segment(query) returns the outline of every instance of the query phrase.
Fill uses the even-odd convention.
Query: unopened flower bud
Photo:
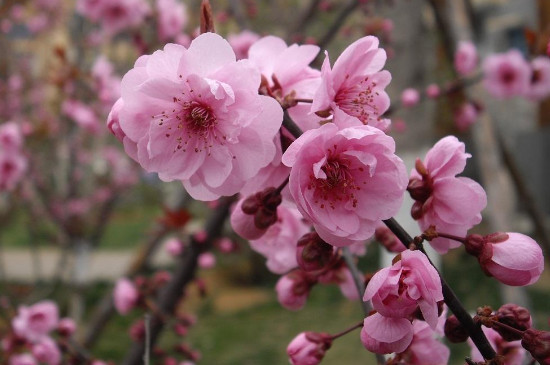
[[[531,353],[532,356],[541,364],[546,365],[550,365],[550,332],[538,330],[530,328],[526,330],[523,334],[521,343],[524,348]]]
[[[459,343],[464,342],[469,338],[468,334],[466,330],[454,315],[451,315],[446,321],[444,327],[444,333],[448,340],[452,343]]]
[[[498,309],[495,314],[499,322],[522,331],[529,329],[532,323],[530,312],[526,308],[513,304],[505,304]],[[516,333],[509,331],[502,327],[494,326],[493,328],[507,341],[521,340],[521,336]]]
[[[75,331],[76,329],[76,325],[73,319],[69,318],[63,318],[59,321],[58,325],[57,330],[60,335],[64,337],[68,337],[72,335]]]
[[[432,188],[428,182],[417,178],[411,178],[407,187],[407,191],[410,193],[411,198],[417,201],[424,202],[429,198],[432,192]]]
[[[332,339],[330,335],[325,333],[306,332],[302,332],[293,339],[287,348],[287,352],[291,365],[315,365],[320,363],[324,357],[327,350],[331,347]]]
[[[275,288],[277,292],[277,296],[279,303],[287,309],[292,310],[300,310],[305,304],[311,288],[316,282],[304,272],[300,270],[295,270],[290,273],[281,277],[277,283]]]
[[[316,232],[310,232],[300,238],[297,244],[296,257],[298,264],[302,270],[310,272],[320,270],[326,267],[331,262],[334,257],[334,247],[321,239]]]
[[[130,336],[134,341],[139,342],[144,340],[145,336],[145,327],[144,322],[143,320],[139,320],[135,322],[134,322],[130,328],[129,331]]]

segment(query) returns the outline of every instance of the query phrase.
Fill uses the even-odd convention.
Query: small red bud
[[[301,269],[308,272],[322,270],[334,259],[334,248],[319,237],[316,232],[312,232],[306,234],[300,238],[297,244],[296,259]]]
[[[530,313],[526,308],[513,304],[505,304],[498,309],[495,314],[499,323],[503,323],[509,326],[517,329],[523,331],[531,328],[531,324],[532,322]],[[497,325],[493,327],[506,341],[511,341],[520,340],[521,336]]]
[[[451,343],[459,343],[464,342],[469,338],[468,334],[466,330],[454,315],[451,315],[446,321],[444,327],[444,331],[445,335]]]
[[[544,365],[550,364],[550,332],[538,330],[530,328],[526,330],[523,334],[521,343],[524,348],[531,353],[532,356],[540,363]]]

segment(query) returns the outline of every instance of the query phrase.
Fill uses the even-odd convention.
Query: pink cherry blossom
[[[526,351],[522,346],[520,340],[511,342],[505,341],[494,329],[483,326],[482,327],[483,332],[487,338],[492,348],[496,351],[497,355],[502,355],[504,359],[503,365],[514,365],[523,364],[526,357]],[[483,357],[470,338],[467,342],[471,349],[471,358],[475,361],[484,361]]]
[[[399,353],[405,351],[412,341],[414,333],[410,320],[402,318],[391,318],[382,316],[380,313],[374,313],[364,319],[364,324],[360,334],[361,341],[366,349],[375,353],[386,354],[395,352]]]
[[[0,125],[0,150],[9,151],[19,150],[22,146],[23,142],[23,136],[21,130],[16,122],[7,122]]]
[[[419,91],[413,88],[408,88],[404,90],[403,91],[401,95],[401,102],[404,107],[409,108],[414,106],[418,104],[420,100],[420,96]]]
[[[460,41],[457,47],[456,52],[454,56],[454,66],[456,71],[461,75],[465,76],[473,72],[477,65],[478,59],[477,50],[475,46],[472,42],[468,41]]]
[[[106,0],[102,2],[99,21],[105,31],[109,34],[113,35],[128,28],[135,27],[141,24],[146,16],[150,13],[150,8],[148,3],[144,0],[120,0],[114,1]]]
[[[53,301],[45,300],[28,307],[26,306],[19,306],[17,316],[12,319],[12,326],[16,334],[30,341],[38,341],[45,336],[51,331],[57,327],[59,318],[57,305]]]
[[[164,243],[164,247],[165,249],[170,255],[175,256],[179,256],[183,251],[183,243],[178,239],[174,237],[169,239]]]
[[[98,21],[101,15],[102,8],[103,4],[106,0],[78,0],[76,5],[76,9],[78,13],[88,18],[93,21]]]
[[[486,58],[483,64],[484,80],[484,86],[492,96],[499,98],[509,98],[513,96],[523,95],[528,89],[531,77],[531,69],[519,51],[515,50],[511,50],[506,53],[491,55]]]
[[[171,44],[149,56],[143,56],[138,59],[134,68],[125,75],[122,82],[122,95],[123,105],[119,115],[119,124],[125,136],[124,143],[127,153],[150,172],[157,172],[163,181],[181,180],[189,194],[198,200],[214,200],[223,195],[232,195],[239,191],[244,184],[272,161],[276,151],[273,140],[282,122],[282,109],[273,98],[257,95],[261,75],[245,61],[236,62],[234,53],[228,43],[215,33],[205,33],[196,38],[188,49],[178,45]]]
[[[287,352],[291,365],[316,365],[320,363],[324,357],[327,350],[331,347],[332,339],[329,334],[309,332],[302,332],[291,341],[287,348]]]
[[[483,269],[502,283],[513,286],[521,286],[530,285],[538,280],[544,268],[544,258],[540,247],[537,242],[527,236],[520,233],[512,232],[498,233],[482,237],[478,235],[471,235],[467,237],[465,244],[467,251],[477,256]]]
[[[93,109],[81,102],[77,100],[72,99],[68,99],[63,102],[62,107],[62,112],[80,126],[89,132],[93,133],[97,133],[99,129],[99,122],[97,117]]]
[[[468,130],[471,125],[475,123],[478,117],[479,113],[478,107],[474,104],[470,102],[466,102],[457,109],[454,114],[454,121],[456,126],[458,130],[463,132]]]
[[[389,107],[390,103],[389,97],[384,90],[391,80],[391,74],[387,71],[380,71],[386,62],[386,52],[378,47],[379,41],[375,36],[368,36],[360,39],[348,46],[336,61],[332,70],[327,53],[321,70],[322,84],[315,94],[311,108],[311,112],[323,112],[340,110],[349,115],[356,117],[364,124],[374,124]]]
[[[307,301],[311,288],[317,281],[301,270],[295,270],[281,277],[278,281],[275,288],[277,293],[277,297],[280,304],[287,309],[294,311],[302,309]]]
[[[210,252],[206,252],[199,255],[198,258],[197,262],[199,267],[203,269],[208,269],[213,268],[216,264],[216,257]]]
[[[172,38],[173,39],[181,33],[188,22],[186,5],[184,3],[174,0],[156,0],[156,4],[158,28],[158,36],[161,41],[165,41]]]
[[[371,300],[374,309],[384,316],[395,318],[406,318],[411,315],[419,308],[425,320],[432,328],[436,327],[438,319],[438,302],[443,300],[441,280],[436,270],[429,262],[426,256],[422,252],[406,250],[401,253],[401,259],[389,268],[384,268],[376,273],[368,283],[363,299],[364,301]]]
[[[441,91],[439,86],[436,84],[430,84],[426,89],[426,94],[428,98],[434,99],[440,96],[441,95]]]
[[[98,95],[99,98],[102,103],[107,104],[111,107],[114,102],[120,97],[120,84],[121,80],[114,72],[113,65],[109,62],[105,56],[100,56],[95,62],[92,68],[91,72]]]
[[[233,49],[238,60],[248,58],[248,53],[249,49],[253,43],[260,39],[259,35],[249,30],[244,30],[239,33],[235,34],[229,34],[227,38],[229,43]]]
[[[120,314],[124,315],[130,312],[136,305],[139,299],[139,293],[133,282],[126,278],[122,278],[117,281],[115,286],[113,294],[114,302],[115,307]]]
[[[464,170],[467,158],[472,155],[465,153],[465,145],[453,136],[447,136],[436,143],[427,153],[423,163],[417,159],[417,169],[412,171],[409,183],[408,190],[415,202],[412,208],[412,215],[418,222],[423,231],[432,225],[441,232],[464,237],[469,229],[481,221],[481,211],[485,208],[487,201],[485,192],[479,184],[468,178],[455,176]],[[458,247],[461,243],[448,239],[439,237],[429,242],[438,253],[446,253],[449,249]]]
[[[532,75],[530,84],[526,91],[526,97],[530,99],[535,101],[542,100],[546,98],[550,95],[550,60],[548,57],[540,56],[535,58],[531,61]]]
[[[395,148],[394,140],[378,129],[368,126],[351,127],[340,130],[331,122],[317,129],[307,131],[290,146],[285,153],[282,160],[285,165],[292,167],[289,183],[290,192],[299,210],[305,218],[311,222],[322,239],[335,246],[348,246],[355,242],[370,238],[380,220],[389,218],[396,214],[401,204],[406,183],[406,174],[403,161],[394,154]]]
[[[59,365],[61,362],[61,353],[56,343],[49,337],[44,337],[37,343],[32,346],[32,353],[37,360],[41,363],[44,363],[48,365]]]
[[[298,266],[296,258],[297,241],[305,234],[309,231],[310,226],[304,223],[301,215],[297,209],[288,203],[283,203],[277,207],[277,222],[269,227],[265,233],[260,238],[250,241],[250,245],[253,250],[261,254],[267,258],[266,266],[272,272],[278,274],[283,274],[290,271]]]
[[[412,341],[408,348],[403,352],[397,355],[397,358],[403,361],[408,365],[447,365],[449,360],[450,354],[449,348],[436,338],[439,336],[436,333],[426,322],[418,320],[413,320],[413,329],[414,333]]]
[[[301,45],[293,44],[289,46],[280,37],[268,36],[260,39],[251,46],[248,53],[248,58],[253,65],[258,68],[269,88],[271,94],[282,100],[287,96],[304,99],[312,99],[321,81],[319,71],[308,66],[315,58],[319,51],[319,47],[314,45]],[[302,130],[317,128],[321,119],[314,114],[310,114],[311,103],[300,103],[288,109],[289,114]]]
[[[26,353],[24,354],[20,354],[11,356],[9,360],[9,365],[38,365],[38,363],[34,357],[30,354]]]

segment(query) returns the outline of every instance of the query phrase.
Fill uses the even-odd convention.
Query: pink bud
[[[524,348],[531,353],[531,354],[540,364],[545,365],[550,365],[550,332],[533,329],[529,329],[524,332],[523,337],[521,343]]]
[[[477,53],[476,47],[472,42],[466,41],[460,41],[458,47],[456,53],[455,52],[454,64],[456,71],[461,75],[466,75],[474,71],[477,65],[478,58]]]
[[[441,91],[438,85],[436,84],[430,84],[426,89],[426,94],[429,98],[433,99],[439,97],[441,93]]]
[[[310,232],[301,237],[298,241],[296,253],[296,260],[301,269],[305,271],[317,271],[323,269],[331,262],[334,257],[334,247],[321,239],[316,232]]]
[[[485,272],[494,277],[502,283],[513,286],[524,286],[532,284],[538,280],[544,268],[544,260],[541,248],[536,241],[525,235],[513,232],[508,232],[505,234],[494,234],[483,237],[483,241],[487,249],[484,249],[481,254],[477,255],[481,265]],[[468,251],[468,238],[466,247]]]
[[[61,361],[61,353],[58,347],[54,341],[49,337],[44,337],[41,341],[33,345],[32,349],[32,353],[37,360],[41,363],[44,363],[48,365],[59,365]]]
[[[276,285],[277,296],[279,303],[287,309],[295,311],[301,309],[305,304],[311,288],[315,282],[314,279],[309,278],[303,271],[295,270],[290,273],[281,277],[278,281]]]
[[[402,92],[401,97],[401,103],[402,103],[404,107],[412,107],[416,105],[417,105],[420,100],[420,95],[418,91],[416,89],[412,88],[407,88]]]
[[[241,199],[237,204],[234,209],[231,215],[230,219],[231,225],[233,229],[237,234],[246,239],[250,240],[254,240],[259,238],[265,233],[267,229],[261,229],[256,226],[254,222],[254,215],[248,214],[243,211],[242,206],[245,199]]]
[[[389,252],[398,253],[403,252],[406,248],[396,236],[392,233],[390,229],[385,226],[378,226],[375,231],[375,239],[385,247]]]
[[[120,278],[117,282],[115,286],[113,295],[115,307],[120,314],[124,315],[131,311],[136,305],[139,298],[139,294],[134,284],[129,280],[125,278]]]
[[[62,336],[66,336],[66,337],[70,336],[74,333],[76,329],[76,325],[73,319],[69,318],[64,318],[59,321],[59,323],[57,329],[60,335]]]
[[[179,256],[183,251],[183,244],[179,239],[175,238],[170,238],[165,242],[164,246],[165,250],[171,255],[174,256]]]
[[[325,355],[326,351],[331,347],[332,339],[330,334],[310,332],[302,332],[293,339],[287,348],[287,352],[291,365],[315,365],[320,363]]]
[[[209,269],[214,267],[216,263],[216,259],[214,255],[210,252],[207,252],[200,254],[198,258],[198,264],[200,268],[205,269]]]
[[[498,322],[503,323],[509,326],[517,329],[523,331],[531,328],[532,320],[528,309],[514,304],[508,303],[510,304],[505,304],[498,309],[495,314],[497,316]],[[492,328],[497,331],[506,341],[520,340],[522,337],[511,331],[507,331],[506,328],[497,325]]]

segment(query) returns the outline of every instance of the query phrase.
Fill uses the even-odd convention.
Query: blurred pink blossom
[[[472,42],[468,41],[460,41],[457,47],[456,52],[454,56],[454,66],[457,72],[461,75],[465,76],[473,72],[477,66],[478,60],[477,50],[475,46]]]
[[[38,342],[32,345],[32,353],[37,360],[41,363],[44,363],[48,365],[59,365],[61,362],[61,354],[60,350],[55,342],[49,337],[44,337]]]
[[[420,100],[420,96],[419,91],[413,88],[408,88],[404,90],[403,91],[401,95],[401,102],[403,106],[407,108],[412,107],[418,104]]]
[[[259,35],[249,30],[242,30],[241,32],[236,34],[234,33],[228,35],[227,39],[229,43],[233,49],[235,53],[237,60],[244,59],[248,58],[248,53],[249,49],[253,43],[260,39]]]
[[[530,84],[526,91],[526,97],[532,100],[539,101],[547,98],[550,94],[550,59],[544,56],[540,56],[535,58],[531,61],[532,75]]]
[[[201,254],[198,256],[198,266],[203,269],[209,269],[214,267],[216,263],[216,258],[214,254],[210,252],[206,252]]]
[[[139,297],[139,293],[133,282],[126,278],[122,278],[117,281],[115,286],[113,294],[114,302],[115,307],[120,314],[124,315],[130,312],[136,305],[138,301]]]
[[[456,126],[459,131],[464,132],[468,130],[470,126],[476,122],[479,114],[478,107],[474,103],[470,102],[466,102],[460,106],[454,113],[454,121]]]
[[[48,333],[56,328],[58,324],[59,318],[57,305],[53,301],[45,300],[30,306],[19,306],[17,316],[12,319],[12,326],[16,334],[33,342],[38,341],[47,335]]]
[[[175,37],[181,34],[188,20],[187,17],[187,9],[185,3],[175,0],[156,0],[156,4],[158,28],[158,35],[160,40],[165,42],[170,39],[175,39]]]
[[[483,62],[484,82],[484,86],[492,96],[499,98],[509,98],[515,96],[524,95],[528,89],[531,77],[531,69],[519,51],[515,50],[511,50],[505,53],[489,55]]]
[[[34,357],[30,354],[26,353],[22,354],[20,354],[11,356],[9,360],[9,365],[38,365],[38,363]]]

